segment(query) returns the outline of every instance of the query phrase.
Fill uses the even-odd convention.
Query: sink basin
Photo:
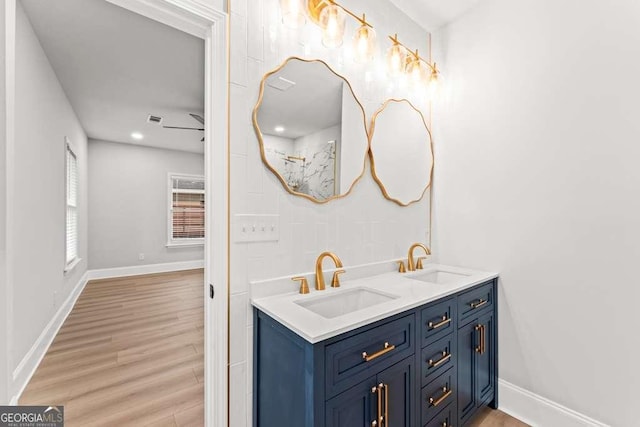
[[[295,301],[296,304],[321,316],[327,318],[334,318],[342,315],[361,310],[398,298],[397,296],[388,295],[367,289],[358,288],[350,290],[307,300]]]
[[[439,284],[447,284],[452,283],[464,277],[468,277],[468,274],[458,273],[448,271],[438,270],[433,270],[425,273],[409,277],[412,279],[419,280],[425,282]]]

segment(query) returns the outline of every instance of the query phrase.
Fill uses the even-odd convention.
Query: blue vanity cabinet
[[[260,310],[254,308],[254,403],[253,427],[412,427],[461,426],[467,424],[484,404],[497,407],[497,324],[496,279],[469,289],[314,344],[307,341]]]
[[[482,406],[488,405],[497,410],[498,399],[497,392],[497,317],[496,284],[494,280],[489,284],[483,286],[479,289],[475,289],[458,297],[459,303],[465,305],[464,310],[459,311],[464,320],[460,320],[457,336],[457,348],[458,356],[457,363],[458,377],[457,381],[458,393],[458,424],[463,425],[468,423]],[[471,307],[482,304],[483,300],[488,302],[474,309]]]

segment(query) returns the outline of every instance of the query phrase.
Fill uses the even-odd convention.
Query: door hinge
[[[211,283],[209,286],[209,290],[210,298],[213,299],[215,294],[214,287]]]

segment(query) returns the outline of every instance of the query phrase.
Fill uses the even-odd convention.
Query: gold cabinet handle
[[[346,271],[342,269],[341,269],[334,272],[333,275],[331,286],[331,287],[335,288],[340,287],[339,275],[345,273]]]
[[[446,325],[451,322],[451,318],[448,318],[446,314],[442,316],[442,320],[439,322],[434,324],[431,320],[428,324],[428,327],[431,329],[437,329]]]
[[[452,394],[452,389],[448,389],[445,385],[442,390],[444,394],[437,399],[432,398],[434,397],[429,398],[429,403],[434,407],[438,406]]]
[[[434,368],[439,366],[449,360],[452,356],[452,354],[445,351],[442,351],[442,356],[439,360],[435,361],[431,359],[428,360],[428,363],[431,368]]]
[[[371,361],[395,349],[395,345],[392,345],[387,342],[384,343],[384,348],[373,354],[369,355],[366,351],[362,353],[362,358],[367,362]]]
[[[486,300],[480,299],[479,301],[471,303],[470,305],[472,309],[476,309],[483,306],[489,302]]]
[[[475,349],[476,352],[480,354],[482,354],[482,325],[478,325],[473,329],[478,332],[479,332],[478,345]]]
[[[309,293],[309,289],[308,282],[306,278],[302,276],[297,276],[299,277],[294,277],[290,280],[294,281],[298,281],[300,282],[300,286],[299,293],[302,294],[307,294]]]
[[[371,422],[371,427],[378,427],[379,423],[381,424],[382,415],[381,410],[381,388],[382,384],[378,385],[380,386],[376,386],[372,387],[371,391],[372,393],[377,395],[377,419]]]
[[[389,420],[388,411],[389,407],[388,403],[389,393],[389,386],[385,384],[384,386],[385,396],[385,400],[384,419],[385,427],[388,427],[388,418]]]

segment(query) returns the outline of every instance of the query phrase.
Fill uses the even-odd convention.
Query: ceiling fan
[[[188,130],[204,131],[206,129],[202,128],[185,127],[169,126],[163,126],[163,128],[173,129]],[[188,114],[202,125],[204,126],[205,124],[204,118],[199,115],[191,113]],[[204,142],[204,137],[200,140]]]

